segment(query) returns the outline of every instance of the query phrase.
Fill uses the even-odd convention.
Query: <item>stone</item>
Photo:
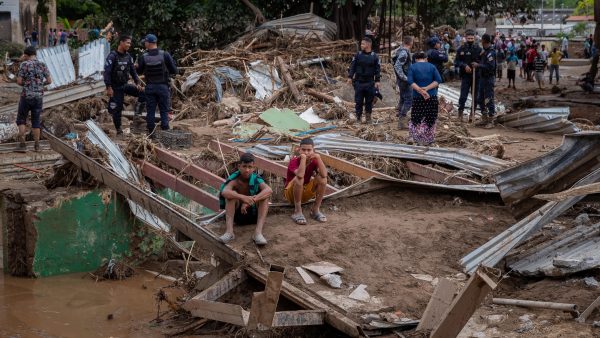
[[[599,286],[599,282],[594,278],[592,277],[587,277],[583,279],[583,280],[586,286],[587,286],[591,288],[596,288]]]
[[[370,296],[366,289],[367,285],[361,284],[349,295],[349,298],[357,300],[366,302],[370,300]]]
[[[468,278],[466,274],[462,273],[458,273],[453,277],[456,279],[460,281],[466,281]]]
[[[496,326],[503,322],[506,318],[506,315],[500,314],[496,314],[492,315],[489,315],[485,317],[486,321],[487,321],[488,325],[492,326]]]
[[[533,323],[531,319],[535,318],[535,315],[531,314],[527,314],[520,316],[519,319],[521,323],[520,327],[516,330],[519,333],[524,333],[529,331],[533,329],[534,327]]]

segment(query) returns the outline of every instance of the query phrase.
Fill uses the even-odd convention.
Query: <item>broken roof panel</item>
[[[519,129],[524,131],[541,132],[556,134],[569,134],[581,132],[575,125],[567,119],[571,111],[568,107],[553,107],[551,108],[531,108],[515,113],[498,116],[497,121],[505,126]]]
[[[444,84],[440,84],[438,88],[438,95],[442,96],[448,101],[450,101],[457,109],[459,102],[460,94],[459,90]],[[504,105],[500,102],[496,102],[496,113],[502,113],[506,110]],[[470,111],[471,107],[471,95],[469,95],[465,103],[465,111]],[[480,112],[476,111],[476,115],[480,115]]]
[[[37,58],[46,64],[52,78],[52,83],[48,85],[48,89],[52,89],[72,83],[76,80],[75,70],[69,49],[65,43],[54,47],[41,49],[37,51]]]
[[[334,40],[337,32],[337,26],[335,23],[311,13],[306,13],[270,21],[265,23],[256,28],[259,30],[263,29],[276,30],[285,35],[294,35],[300,37],[309,37],[313,34],[323,41],[329,41]]]
[[[86,78],[92,76],[96,80],[102,80],[102,73],[104,69],[104,62],[110,51],[110,46],[108,42],[105,38],[101,38],[88,43],[79,48],[78,63],[78,78]]]
[[[529,276],[562,276],[586,270],[600,267],[600,223],[590,226],[582,225],[567,231],[554,239],[546,241],[534,247],[529,249],[515,257],[516,262],[509,264],[510,269],[522,275]]]

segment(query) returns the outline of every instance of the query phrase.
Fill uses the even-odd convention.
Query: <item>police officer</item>
[[[443,48],[441,48],[441,41],[436,37],[432,37],[428,42],[430,49],[427,51],[426,55],[429,63],[433,64],[435,66],[443,80],[445,81],[445,68],[444,64],[448,61],[448,56]]]
[[[380,61],[376,53],[372,49],[372,40],[366,37],[361,40],[361,51],[356,54],[351,63],[348,74],[349,82],[353,82],[355,93],[355,108],[356,120],[361,121],[364,102],[365,114],[365,123],[371,123],[372,106],[376,88],[379,89],[380,79]]]
[[[149,135],[153,134],[155,127],[155,113],[157,104],[160,112],[161,130],[169,130],[170,96],[170,76],[177,74],[177,68],[175,62],[169,53],[158,48],[157,45],[157,37],[152,34],[148,34],[144,41],[146,51],[140,59],[138,65],[138,72],[145,75],[146,83],[145,91],[147,102],[147,114],[146,121]]]
[[[495,114],[494,93],[494,89],[496,70],[496,53],[492,43],[492,37],[488,34],[484,34],[481,39],[483,48],[479,62],[473,64],[479,74],[480,77],[478,93],[478,100],[482,114],[482,121],[477,124],[486,128],[493,128],[493,117]]]
[[[479,61],[482,50],[475,42],[475,33],[471,30],[469,30],[465,33],[466,43],[458,48],[455,60],[455,65],[459,70],[459,74],[461,78],[461,89],[459,101],[458,114],[459,120],[462,124],[463,118],[463,113],[466,101],[473,84],[473,63],[478,63]],[[476,91],[478,80],[476,72],[475,89]],[[473,104],[475,104],[476,98],[472,98]]]
[[[127,35],[120,35],[117,49],[110,52],[105,61],[104,72],[103,76],[106,87],[106,92],[109,99],[108,106],[108,110],[112,117],[117,134],[122,134],[121,123],[121,115],[123,108],[124,96],[127,95],[138,97],[138,101],[135,107],[135,113],[140,115],[146,104],[146,98],[139,78],[134,66],[133,60],[128,51],[131,45],[131,37]],[[128,83],[130,75],[136,84],[134,85]]]
[[[408,85],[408,70],[412,62],[411,50],[413,45],[414,40],[412,36],[404,36],[403,41],[403,45],[397,49],[394,57],[392,58],[398,87],[400,95],[397,114],[398,118],[398,129],[405,129],[406,125],[405,121],[409,110],[411,109],[413,89]]]

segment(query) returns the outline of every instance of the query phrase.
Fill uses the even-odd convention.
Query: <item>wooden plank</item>
[[[576,320],[577,322],[584,323],[594,310],[600,306],[600,297],[599,297],[580,315]]]
[[[351,337],[359,337],[359,324],[355,322],[346,316],[339,310],[332,307],[313,297],[292,285],[284,281],[282,284],[281,295],[296,304],[306,309],[317,310],[324,310],[326,313],[325,318],[325,322],[340,331]],[[264,283],[266,282],[266,271],[263,267],[256,265],[249,265],[246,269],[248,275]]]
[[[264,292],[255,294],[251,308],[248,328],[252,329],[256,328],[256,324],[261,324],[267,327],[271,327],[272,325],[280,295],[284,274],[284,267],[274,266],[274,264],[268,274]],[[257,301],[253,302],[255,298]]]
[[[280,70],[282,74],[282,76],[284,80],[287,84],[294,97],[296,101],[296,102],[300,102],[302,99],[302,97],[287,67],[287,66],[280,56],[277,56],[276,59],[279,65]]]
[[[145,176],[166,187],[175,191],[209,209],[217,212],[220,210],[219,199],[215,196],[184,180],[147,162],[143,161],[139,162],[140,168]]]
[[[190,162],[189,162],[173,153],[161,148],[155,148],[155,153],[158,160],[199,180],[207,184],[216,189],[220,189],[221,184],[225,182],[224,179],[201,167]]]
[[[137,186],[128,181],[121,178],[110,170],[84,154],[76,150],[50,133],[43,131],[44,137],[49,140],[52,148],[80,168],[121,195],[148,210],[171,226],[182,232],[187,236],[196,241],[203,249],[214,252],[215,256],[231,264],[233,264],[241,260],[241,255],[231,248],[219,242],[216,235],[201,227],[168,205],[165,204]]]
[[[247,280],[247,275],[243,269],[235,269],[228,273],[221,279],[192,298],[193,299],[199,299],[206,300],[215,301],[242,283]]]
[[[281,327],[300,326],[323,325],[325,324],[325,311],[321,310],[301,310],[299,311],[286,311],[276,312],[273,321],[273,327]]]
[[[231,266],[226,264],[219,264],[197,282],[194,288],[195,290],[202,291],[208,288],[220,280],[231,270]]]
[[[314,284],[314,281],[310,275],[301,267],[296,267],[296,269],[299,274],[306,284]]]
[[[439,323],[442,318],[442,316],[450,306],[454,298],[458,291],[458,287],[455,283],[448,279],[442,277],[439,282],[421,318],[416,330],[418,331],[425,330],[433,330]]]
[[[453,185],[463,185],[480,184],[478,182],[464,178],[456,176],[452,176],[445,172],[435,168],[418,163],[410,161],[406,161],[407,168],[414,174],[423,177],[430,179],[430,183],[444,184]]]
[[[393,179],[392,177],[378,172],[367,168],[337,157],[318,152],[325,165],[352,175],[365,179],[373,177],[376,177]]]
[[[234,304],[230,304],[198,299],[194,299],[184,303],[183,308],[188,311],[194,316],[209,319],[241,326],[247,326],[248,318],[249,313],[243,309],[240,305]]]
[[[487,281],[492,281],[484,272],[477,270],[467,282],[465,286],[445,312],[439,324],[431,334],[430,338],[439,338],[456,337],[490,291],[496,287],[496,282],[490,285]],[[481,278],[485,276],[488,278]]]

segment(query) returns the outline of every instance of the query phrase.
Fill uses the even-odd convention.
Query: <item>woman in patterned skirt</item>
[[[438,115],[438,108],[437,87],[442,81],[441,77],[435,66],[428,62],[424,52],[415,53],[415,58],[416,62],[411,65],[408,72],[408,84],[413,88],[413,102],[410,122],[409,123],[409,136],[419,145],[429,145],[434,144],[436,123]]]

